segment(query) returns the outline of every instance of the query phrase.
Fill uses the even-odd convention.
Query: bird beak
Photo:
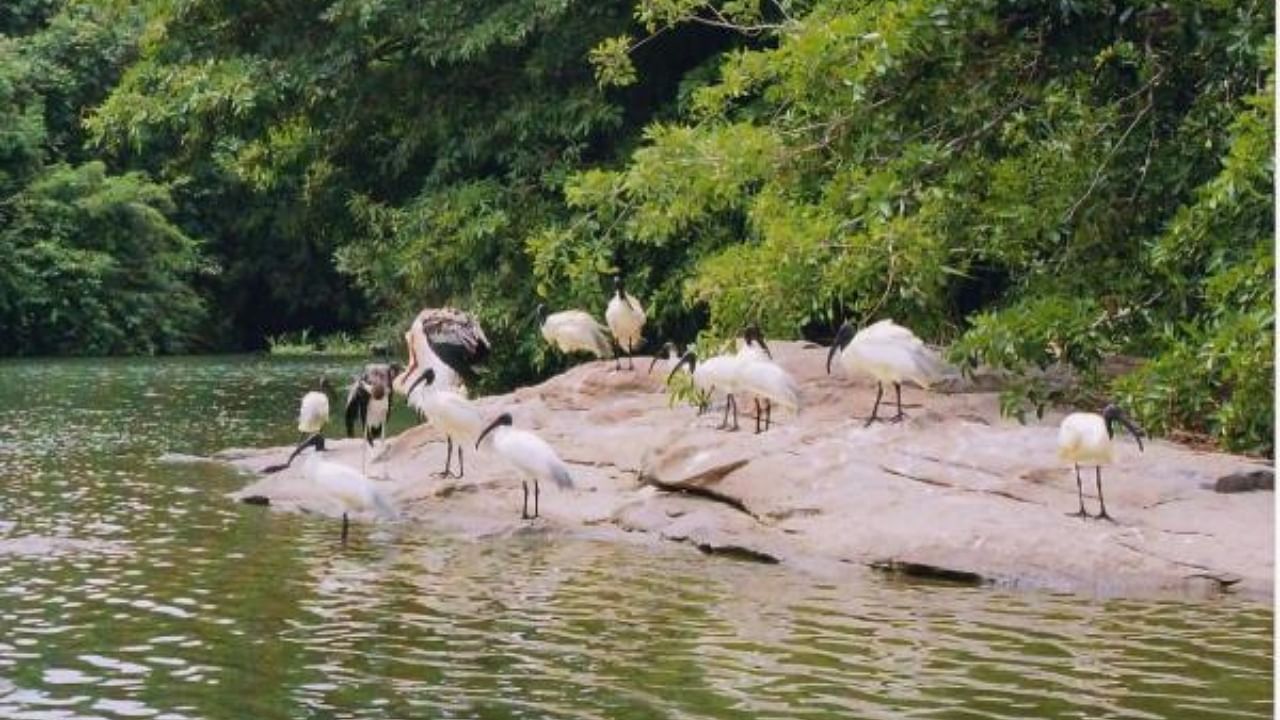
[[[833,344],[829,350],[826,366],[827,374],[831,374],[831,362],[837,350],[843,349],[848,343],[852,336],[852,327],[847,323],[843,323],[833,340]]]
[[[658,361],[662,358],[656,354],[651,361],[650,365],[648,369],[647,374],[651,374],[653,369]]]
[[[1144,451],[1144,447],[1142,441],[1143,431],[1126,417],[1122,416],[1118,418],[1129,433],[1133,436],[1137,443],[1140,451]]]
[[[691,374],[693,372],[696,366],[696,357],[692,351],[685,353],[680,359],[676,365],[668,375],[667,380],[668,384],[672,378],[679,370],[683,366],[687,364],[689,366]]]
[[[483,440],[494,428],[500,424],[501,416],[489,424],[478,437],[475,444],[475,449],[478,450]]]
[[[770,350],[762,334],[757,339],[766,356],[772,360],[772,355]]]
[[[417,386],[423,383],[426,377],[426,371],[420,374],[408,388],[405,393],[406,398],[410,397]]]

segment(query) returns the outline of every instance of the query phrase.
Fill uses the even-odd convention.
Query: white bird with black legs
[[[901,382],[910,381],[926,388],[941,379],[946,367],[939,357],[908,329],[886,319],[854,332],[853,326],[846,322],[840,328],[830,349],[827,360],[827,371],[830,375],[832,359],[838,355],[838,362],[846,373],[861,373],[869,375],[877,381],[877,394],[871,415],[866,421],[865,427],[878,419],[878,408],[883,394],[884,382],[892,383],[895,389],[898,411],[889,421],[898,422],[905,418],[901,400]]]
[[[384,519],[394,519],[397,514],[391,501],[373,481],[354,469],[343,464],[326,460],[321,457],[320,452],[323,448],[323,438],[316,433],[298,445],[285,463],[264,468],[262,472],[268,474],[276,473],[290,466],[294,459],[306,449],[314,449],[307,455],[303,470],[303,477],[314,485],[316,495],[322,502],[342,512],[341,540],[346,543],[349,532],[349,513],[371,512]]]
[[[1132,422],[1120,408],[1110,403],[1100,413],[1073,413],[1064,418],[1059,427],[1057,450],[1060,460],[1074,464],[1080,505],[1078,511],[1068,515],[1084,518],[1090,517],[1084,506],[1080,464],[1095,466],[1096,484],[1100,507],[1100,511],[1096,518],[1114,521],[1107,512],[1102,490],[1101,467],[1111,463],[1114,457],[1113,443],[1115,423],[1119,422],[1136,440],[1140,452],[1144,450],[1142,440],[1143,431]]]
[[[386,429],[391,408],[393,380],[401,370],[396,363],[369,363],[354,379],[349,389],[345,413],[345,422],[348,437],[354,436],[357,421],[362,427],[367,447],[362,455],[362,470],[367,462],[367,451],[374,446],[374,437],[385,443]]]
[[[467,399],[455,391],[436,387],[436,376],[433,368],[428,367],[408,389],[408,402],[417,410],[428,418],[446,437],[448,445],[445,469],[438,477],[451,477],[451,463],[456,441],[459,468],[456,477],[461,478],[465,472],[463,454],[464,445],[473,442],[478,436],[484,425],[484,420],[478,409]],[[419,388],[422,383],[426,387]]]
[[[547,314],[545,305],[539,304],[535,311],[541,327],[541,334],[547,342],[565,354],[576,352],[588,352],[599,358],[613,358],[613,350],[607,331],[587,312],[579,310],[568,310]]]
[[[771,427],[772,410],[774,403],[796,414],[800,409],[799,385],[790,374],[775,362],[760,329],[754,323],[744,331],[743,339],[744,343],[737,354],[738,364],[733,385],[739,395],[748,394],[752,396],[756,415],[756,434],[763,432]]]
[[[330,404],[328,394],[331,387],[326,377],[321,377],[315,389],[304,394],[300,404],[298,418],[298,431],[303,434],[304,438],[317,434],[320,438],[318,450],[324,451],[324,444],[323,431],[330,418]]]
[[[614,277],[614,293],[607,305],[605,313],[606,323],[619,349],[626,353],[628,361],[628,369],[634,369],[632,354],[643,342],[642,332],[646,321],[646,315],[643,306],[632,296],[626,292],[620,275]],[[617,370],[621,369],[620,358],[615,358]]]
[[[717,429],[738,430],[738,412],[734,393],[737,392],[739,370],[746,359],[738,354],[720,354],[699,363],[695,350],[689,350],[681,358],[668,374],[668,383],[682,367],[687,365],[696,391],[700,394],[698,402],[699,415],[705,413],[717,391],[725,393],[726,397],[724,418]],[[733,426],[729,427],[729,417],[732,410]]]
[[[520,473],[524,495],[521,519],[529,519],[539,517],[538,505],[540,490],[540,481],[552,481],[559,489],[573,488],[573,481],[566,465],[546,442],[533,433],[513,427],[512,415],[504,412],[488,425],[480,434],[475,443],[477,451],[487,438],[494,452],[503,458]],[[529,489],[526,477],[533,480],[534,510],[532,516],[528,512]]]
[[[475,367],[487,360],[491,347],[479,323],[472,315],[453,307],[423,309],[415,318],[405,336],[409,360],[404,370],[393,382],[394,389],[406,395],[408,387],[421,377],[421,372],[428,368],[434,369],[436,388],[453,390],[466,395],[466,385],[477,378]]]

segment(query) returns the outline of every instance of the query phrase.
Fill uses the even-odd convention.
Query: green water
[[[234,504],[223,496],[247,480],[220,466],[161,461],[166,453],[201,454],[225,447],[291,443],[296,400],[321,371],[343,378],[357,366],[349,361],[214,359],[0,362],[0,718],[515,718],[1158,718],[1271,717],[1273,613],[1269,607],[1228,598],[1202,603],[1113,601],[896,582],[873,576],[837,584],[778,568],[704,558],[684,549],[529,536],[475,542],[459,540],[420,525],[358,526],[349,547],[337,545],[333,521]],[[412,421],[398,414],[393,432]]]

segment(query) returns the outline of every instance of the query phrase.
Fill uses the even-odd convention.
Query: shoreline
[[[1067,592],[1094,597],[1212,597],[1224,592],[1269,603],[1273,595],[1273,492],[1219,493],[1212,488],[1220,476],[1271,467],[1258,459],[1192,449],[1166,441],[1150,440],[1145,453],[1118,437],[1115,463],[1104,470],[1103,489],[1115,523],[1067,517],[1077,506],[1074,475],[1054,454],[1060,410],[1026,427],[1000,417],[996,392],[938,392],[903,387],[907,421],[861,427],[875,395],[875,383],[824,374],[825,348],[794,342],[771,343],[777,361],[799,381],[804,408],[798,416],[774,414],[774,429],[756,436],[748,409],[739,432],[716,431],[719,415],[668,404],[660,372],[646,376],[647,357],[632,371],[614,372],[612,360],[584,363],[538,385],[475,401],[487,419],[508,410],[519,427],[535,432],[554,447],[574,475],[574,490],[543,487],[540,519],[520,520],[521,478],[501,459],[468,447],[465,479],[437,479],[445,458],[444,437],[425,423],[388,438],[385,454],[369,467],[369,477],[381,479],[405,520],[428,519],[446,530],[477,538],[535,527],[550,533],[588,533],[596,538],[642,533],[656,541],[683,542],[708,553],[749,561],[777,563],[825,574],[880,572],[999,587]],[[266,496],[275,509],[333,513],[294,467],[274,476],[259,476],[231,497]],[[292,447],[221,451],[214,458],[250,472],[284,459]],[[361,468],[361,441],[330,439],[326,458]],[[1087,481],[1085,505],[1095,513],[1098,499]]]

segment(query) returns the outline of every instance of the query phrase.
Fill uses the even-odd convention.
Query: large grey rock
[[[611,362],[587,363],[537,386],[477,401],[488,418],[509,410],[518,426],[540,433],[570,465],[577,487],[566,493],[543,487],[540,519],[530,524],[520,521],[520,479],[501,459],[467,449],[467,478],[442,480],[433,475],[444,465],[444,439],[426,424],[393,437],[383,457],[368,467],[400,505],[403,515],[478,539],[538,527],[542,532],[683,542],[709,553],[745,560],[776,561],[817,572],[868,572],[867,568],[1003,585],[1071,591],[1093,595],[1200,595],[1228,588],[1249,597],[1270,598],[1273,574],[1273,506],[1248,495],[1213,492],[1217,477],[1268,470],[1259,461],[1153,441],[1142,454],[1130,440],[1119,440],[1116,463],[1104,470],[1104,493],[1115,524],[1067,516],[1077,508],[1075,474],[1054,455],[1059,411],[1027,427],[1000,417],[994,392],[937,393],[906,387],[907,422],[862,427],[876,392],[871,382],[825,375],[825,348],[771,342],[777,360],[800,381],[804,406],[798,417],[778,416],[773,430],[757,436],[747,416],[739,432],[719,431],[717,413],[699,417],[691,407],[670,407],[659,373],[613,371]],[[270,498],[272,508],[329,512],[293,470],[256,481],[235,495]],[[284,459],[290,448],[224,454],[224,459],[252,470]],[[360,467],[359,442],[336,441],[329,457]],[[1097,510],[1092,468],[1086,468],[1086,505]]]

